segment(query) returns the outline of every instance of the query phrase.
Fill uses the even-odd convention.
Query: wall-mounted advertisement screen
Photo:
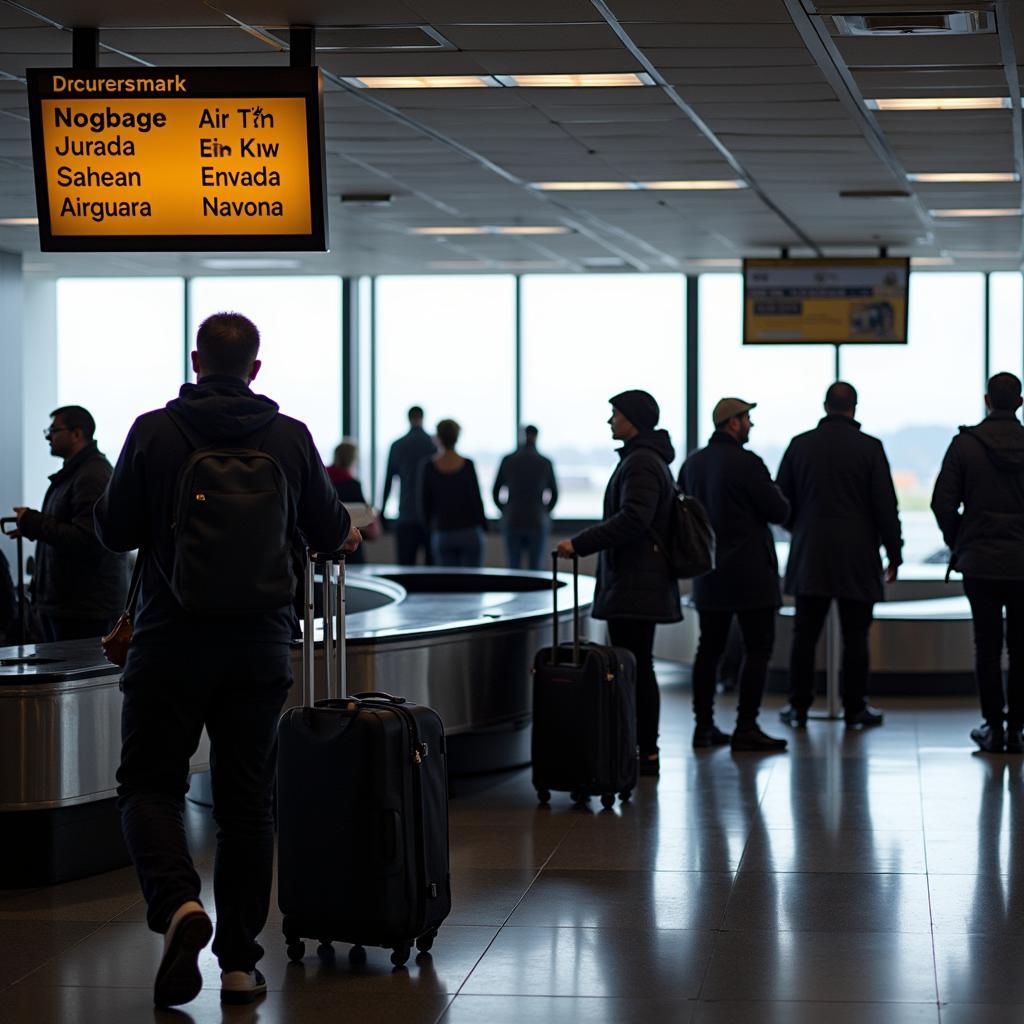
[[[903,344],[907,343],[909,262],[908,258],[879,259],[746,259],[743,266],[744,292],[743,344]]]
[[[321,79],[317,68],[261,68],[31,69],[27,74],[40,237],[42,251],[144,251],[325,250],[327,241]]]

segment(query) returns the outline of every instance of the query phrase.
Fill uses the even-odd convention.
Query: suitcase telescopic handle
[[[340,551],[327,554],[307,550],[304,593],[303,682],[303,703],[311,707],[315,701],[315,686],[314,601],[316,568],[320,568],[322,577],[323,631],[325,678],[325,696],[329,699],[346,697],[345,564],[344,552]]]
[[[578,590],[579,580],[579,556],[574,552],[572,556],[573,580],[573,665],[579,665],[581,656],[580,641],[579,594]],[[552,619],[553,632],[552,641],[552,664],[557,664],[559,659],[559,646],[558,593],[559,589],[558,572],[558,552],[553,550],[552,555],[553,576],[552,581],[552,604],[553,608]]]

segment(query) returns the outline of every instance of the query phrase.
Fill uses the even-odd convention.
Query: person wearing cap
[[[962,427],[948,448],[934,488],[931,507],[951,553],[950,567],[963,574],[963,587],[971,607],[975,648],[975,672],[984,723],[969,734],[983,752],[1024,754],[1024,635],[1020,629],[1024,608],[1024,429],[1016,415],[1022,404],[1022,380],[1005,371],[990,378],[985,394],[986,418],[974,427]],[[1009,661],[1004,697],[1002,661],[1005,611],[1005,640]]]
[[[782,603],[776,549],[769,524],[785,522],[791,509],[760,457],[744,448],[753,425],[749,413],[757,404],[730,396],[716,403],[712,415],[715,429],[707,446],[689,456],[679,474],[679,486],[688,494],[697,498],[706,510],[716,535],[716,568],[693,581],[693,598],[700,618],[700,637],[693,669],[694,749],[731,744],[733,750],[770,752],[785,751],[787,742],[764,734],[757,722],[774,641],[776,612]],[[737,619],[743,640],[744,655],[739,676],[739,697],[735,730],[731,736],[715,726],[714,702],[717,667],[725,651],[733,617]]]
[[[786,525],[793,537],[784,580],[784,591],[796,598],[790,665],[790,700],[779,716],[787,724],[804,727],[815,690],[815,649],[831,604],[836,600],[842,636],[842,690],[846,727],[881,726],[883,714],[867,705],[866,693],[869,670],[868,636],[875,603],[883,598],[883,582],[894,582],[902,559],[902,539],[897,500],[888,461],[881,441],[862,432],[856,418],[857,392],[850,384],[837,380],[825,392],[825,416],[814,429],[793,438],[780,464],[777,482],[792,506]],[[884,547],[889,561],[883,573],[879,547]]]
[[[658,736],[660,697],[653,665],[653,648],[656,625],[682,620],[678,583],[654,538],[667,535],[676,495],[670,465],[675,455],[668,432],[656,428],[661,414],[657,402],[647,391],[628,390],[611,398],[612,412],[609,422],[613,439],[624,443],[618,451],[620,460],[609,481],[604,498],[603,521],[558,544],[557,553],[564,558],[599,553],[595,598],[590,616],[607,621],[611,644],[631,650],[637,662],[637,727],[641,775],[659,775]]]

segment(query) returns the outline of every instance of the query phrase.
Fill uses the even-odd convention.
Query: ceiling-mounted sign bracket
[[[99,28],[77,26],[72,28],[72,67],[77,70],[96,70],[99,65]]]
[[[289,27],[289,62],[291,67],[313,67],[315,63],[316,48],[315,27],[306,25],[295,25]]]

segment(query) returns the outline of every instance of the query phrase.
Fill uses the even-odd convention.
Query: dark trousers
[[[653,665],[653,647],[656,623],[630,619],[609,619],[607,625],[611,644],[631,651],[636,659],[637,669],[637,721],[638,743],[641,757],[647,757],[658,753],[658,741],[660,706],[660,695]]]
[[[699,610],[700,636],[693,668],[693,707],[698,728],[710,727],[713,723],[717,667],[726,648],[731,623],[734,615],[738,620],[743,639],[744,655],[739,674],[739,694],[736,729],[740,731],[753,728],[756,723],[763,695],[774,639],[776,608],[735,610]]]
[[[548,534],[547,529],[543,528],[533,530],[505,528],[505,539],[508,568],[513,569],[523,568],[522,563],[525,554],[527,564],[525,568],[529,570],[540,570]]]
[[[975,671],[983,718],[989,724],[1002,730],[1005,715],[1010,729],[1024,728],[1024,610],[1024,581],[965,577],[962,583],[972,611],[975,651]],[[1006,615],[1005,638],[1009,661],[1005,699],[1001,661],[1004,639],[1003,609]]]
[[[484,533],[478,526],[457,529],[433,531],[431,535],[431,547],[435,564],[444,567],[478,567],[482,565],[484,552]]]
[[[433,564],[429,532],[417,522],[408,522],[396,521],[395,527],[396,557],[399,565],[416,565],[421,547],[424,551],[425,565]]]
[[[174,911],[184,902],[200,899],[200,882],[189,853],[183,819],[190,758],[197,746],[204,723],[210,739],[214,819],[218,827],[213,886],[217,917],[213,949],[223,970],[251,971],[264,952],[256,940],[267,919],[272,880],[274,843],[272,799],[276,765],[277,723],[290,683],[290,654],[286,644],[229,644],[202,651],[165,646],[132,647],[123,680],[122,755],[117,777],[123,833],[142,885],[150,929],[164,933]]]
[[[107,634],[112,628],[116,618],[95,619],[63,616],[53,616],[43,613],[38,613],[37,618],[43,642],[52,642],[70,640],[99,638]]]
[[[837,599],[842,641],[841,681],[844,709],[847,714],[854,714],[866,707],[866,692],[869,669],[868,633],[873,619],[873,603],[847,599]],[[815,653],[818,640],[833,599],[827,596],[811,595],[797,595],[790,663],[790,702],[796,709],[805,710],[813,703],[815,692]]]

